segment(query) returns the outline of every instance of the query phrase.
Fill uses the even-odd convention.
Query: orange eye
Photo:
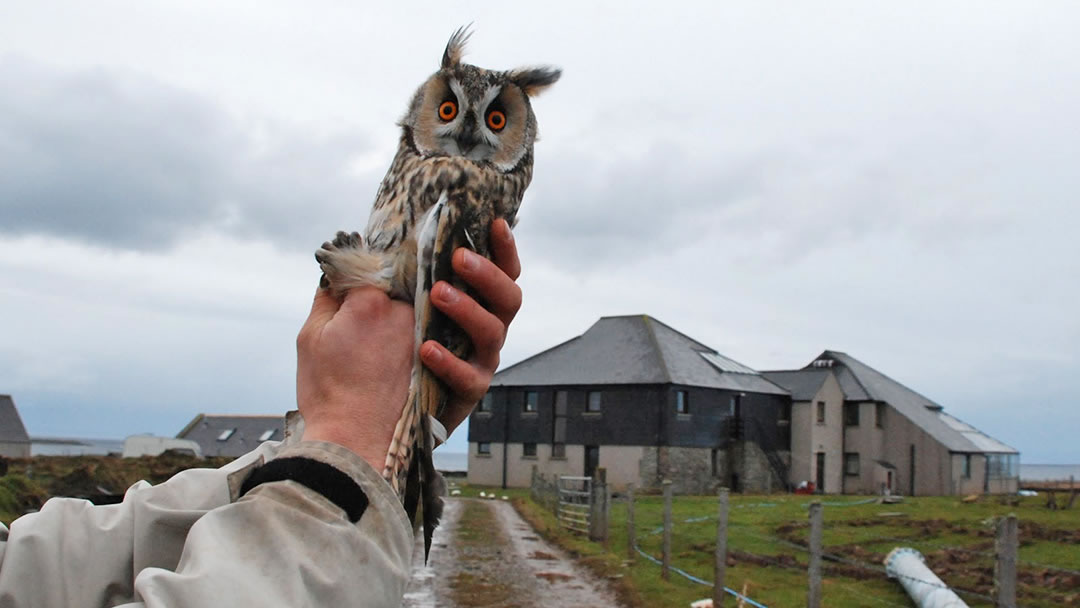
[[[500,131],[506,126],[506,116],[502,111],[492,110],[487,115],[487,126],[494,131]]]
[[[448,100],[443,102],[439,107],[438,112],[440,118],[444,121],[448,121],[453,120],[456,116],[458,111],[456,103]]]

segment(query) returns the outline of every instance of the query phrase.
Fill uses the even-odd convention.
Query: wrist
[[[302,440],[307,441],[323,441],[342,446],[363,459],[375,470],[381,472],[384,468],[386,456],[389,448],[392,430],[383,437],[381,433],[373,433],[369,426],[331,421],[317,420],[311,421],[305,420],[305,427]]]

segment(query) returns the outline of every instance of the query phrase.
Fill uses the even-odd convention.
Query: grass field
[[[912,606],[911,601],[899,585],[885,576],[882,560],[894,546],[911,546],[923,552],[931,568],[971,606],[992,606],[995,518],[1014,512],[1020,521],[1019,605],[1027,606],[1080,606],[1080,510],[1050,511],[1041,497],[1011,500],[1012,504],[988,496],[969,504],[952,497],[914,498],[894,505],[862,504],[859,497],[824,497],[825,606]],[[729,520],[727,586],[747,593],[749,597],[769,607],[806,605],[807,496],[732,496]],[[607,548],[560,529],[550,512],[525,497],[514,502],[543,533],[617,580],[633,606],[683,606],[710,595],[711,589],[673,573],[670,582],[660,579],[660,567],[640,557],[626,565],[626,505],[620,500],[612,506],[610,542]],[[673,506],[672,564],[703,580],[712,581],[717,502],[715,497],[676,497]],[[634,507],[639,548],[657,558],[661,556],[663,499],[658,496],[638,497]]]

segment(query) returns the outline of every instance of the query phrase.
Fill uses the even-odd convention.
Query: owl
[[[471,32],[462,27],[453,34],[444,50],[440,69],[419,87],[400,123],[401,133],[398,150],[379,188],[364,234],[340,232],[315,253],[324,275],[323,285],[339,296],[354,287],[373,286],[415,306],[415,347],[432,338],[463,359],[470,357],[472,346],[465,332],[429,303],[430,288],[441,279],[464,291],[471,290],[451,272],[451,255],[460,246],[490,258],[488,235],[493,220],[504,217],[513,227],[522,197],[531,180],[537,124],[529,99],[559,80],[562,71],[549,67],[531,67],[505,71],[488,70],[461,62]],[[446,441],[446,432],[438,420],[448,401],[449,389],[420,363],[417,351],[414,360],[408,400],[398,421],[382,474],[398,493],[411,520],[422,504],[426,556],[430,549],[431,535],[441,515],[444,483],[434,468],[431,453],[436,441]]]

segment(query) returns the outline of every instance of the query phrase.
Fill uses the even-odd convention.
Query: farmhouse
[[[265,441],[272,440],[279,441],[284,438],[285,426],[285,417],[270,415],[221,415],[199,414],[182,430],[177,434],[177,438],[195,441],[199,446],[203,456],[215,456],[238,457],[252,450]]]
[[[499,372],[494,377],[491,388],[469,421],[469,482],[518,488],[529,485],[533,465],[544,474],[591,475],[597,467],[605,467],[612,486],[657,487],[664,477],[671,478],[678,492],[707,492],[721,485],[758,492],[783,486],[788,479],[790,394],[752,369],[738,363],[647,315],[603,317],[583,334]]]
[[[884,491],[909,495],[933,495],[1017,492],[1019,480],[1019,452],[944,412],[942,406],[845,353],[826,350],[801,370],[763,372],[765,377],[791,391],[792,405],[791,482],[813,481],[818,491],[829,493],[880,493]]]
[[[602,466],[614,487],[656,488],[664,478],[672,479],[678,492],[710,492],[722,484],[736,491],[756,492],[789,488],[804,481],[814,483],[817,492],[928,495],[1015,492],[1018,488],[1019,452],[944,412],[943,407],[845,353],[827,350],[802,369],[760,373],[725,356],[647,315],[603,317],[581,335],[496,373],[486,396],[470,417],[468,480],[474,484],[528,487],[533,468],[545,475],[589,475]]]
[[[0,456],[10,458],[28,458],[30,454],[30,440],[14,402],[11,396],[0,394]]]

